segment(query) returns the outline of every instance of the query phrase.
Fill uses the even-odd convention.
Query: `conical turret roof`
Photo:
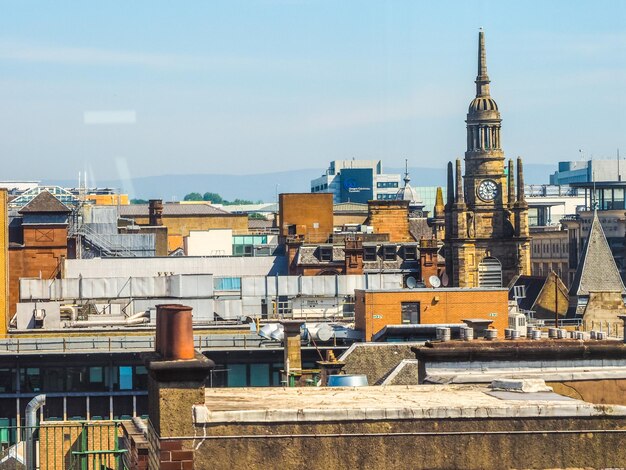
[[[619,292],[626,294],[625,288],[614,258],[596,212],[594,212],[592,224],[589,233],[570,291],[570,295],[575,296],[587,296],[591,292]]]

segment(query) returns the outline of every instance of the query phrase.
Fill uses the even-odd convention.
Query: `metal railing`
[[[0,340],[0,354],[57,353],[79,353],[87,351],[98,352],[134,352],[155,351],[155,337],[147,336],[112,336],[74,337],[34,338],[14,338]],[[210,335],[194,336],[194,348],[201,351],[216,349],[232,349],[282,348],[281,342],[271,342],[255,334],[247,335],[242,334],[238,335]]]
[[[129,470],[122,457],[128,450],[123,448],[123,429],[120,421],[68,421],[62,422],[44,421],[34,428],[10,426],[0,426],[0,467],[5,468],[33,468],[39,470],[98,470],[102,469]],[[25,439],[32,433],[28,431],[34,431],[34,446],[36,450],[31,458],[35,460],[34,465],[26,467],[27,460]]]
[[[0,340],[0,354],[5,353],[65,352],[80,351],[113,351],[120,350],[149,351],[154,350],[154,336],[119,336],[65,337],[43,338],[14,338]],[[258,348],[264,340],[256,335],[204,335],[193,337],[196,349],[229,348]]]
[[[130,257],[135,256],[135,253],[126,246],[122,244],[114,244],[97,232],[95,231],[86,224],[82,224],[73,234],[83,236],[86,241],[103,254],[114,257]]]

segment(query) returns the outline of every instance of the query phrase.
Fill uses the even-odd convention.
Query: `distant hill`
[[[185,195],[191,192],[214,192],[229,200],[237,198],[255,201],[260,200],[270,202],[276,200],[276,192],[308,192],[310,188],[310,180],[323,174],[323,169],[306,169],[281,172],[235,175],[211,174],[170,175],[139,177],[124,181],[116,180],[97,181],[100,187],[120,188],[132,197],[141,199],[158,198],[165,200],[182,200]],[[410,167],[411,185],[416,186],[446,186],[446,168],[432,168]],[[555,165],[541,164],[528,164],[524,166],[525,184],[546,184],[549,180],[549,174],[555,171]],[[65,186],[76,186],[76,180],[50,180],[43,183]],[[385,168],[386,173],[404,173],[404,169],[396,168]]]

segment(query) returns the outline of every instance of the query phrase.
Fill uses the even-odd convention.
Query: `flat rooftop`
[[[555,417],[626,416],[626,406],[592,404],[562,396],[552,392],[525,393],[502,391],[494,391],[484,385],[415,385],[409,386],[329,387],[287,388],[232,388],[206,389],[205,406],[194,406],[194,420],[196,424],[239,423],[270,423],[369,420],[406,420],[458,418],[520,418]]]

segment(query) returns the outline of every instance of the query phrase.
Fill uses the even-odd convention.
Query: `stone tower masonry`
[[[490,94],[490,82],[487,71],[484,31],[479,31],[478,74],[476,78],[476,96],[470,104],[467,116],[467,146],[465,154],[465,175],[461,174],[461,161],[457,159],[455,175],[452,174],[453,164],[448,164],[448,196],[455,199],[446,205],[445,253],[446,261],[446,270],[452,286],[465,287],[492,286],[506,286],[517,274],[530,274],[530,241],[528,225],[528,206],[524,198],[522,163],[519,157],[517,163],[517,196],[515,200],[515,185],[512,160],[505,171],[505,157],[501,145],[501,119],[497,104]],[[451,187],[457,190],[452,194]]]

